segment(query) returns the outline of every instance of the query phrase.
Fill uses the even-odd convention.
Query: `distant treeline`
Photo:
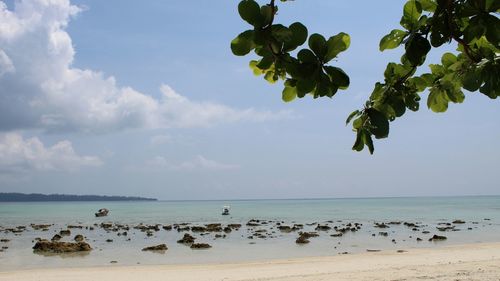
[[[158,199],[138,197],[116,196],[110,196],[88,195],[78,195],[56,194],[40,194],[32,193],[34,194],[12,193],[0,193],[0,202],[42,202],[65,201],[155,201]]]

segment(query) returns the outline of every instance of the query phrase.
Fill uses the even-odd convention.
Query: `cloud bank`
[[[114,77],[106,77],[99,71],[72,67],[75,54],[71,38],[65,30],[71,18],[81,12],[80,8],[72,4],[67,0],[20,0],[15,2],[14,8],[10,11],[4,2],[0,0],[0,131],[31,129],[41,129],[45,131],[74,131],[96,133],[135,128],[177,128],[208,127],[219,123],[243,121],[251,121],[256,122],[290,117],[290,112],[286,111],[281,112],[259,111],[252,108],[241,110],[217,103],[193,101],[177,93],[167,85],[162,85],[160,89],[162,96],[158,99],[137,91],[130,87],[118,87]]]
[[[23,138],[19,133],[7,133],[5,134],[0,134],[0,173],[22,173],[32,171],[74,171],[84,167],[97,167],[102,165],[102,161],[98,157],[92,156],[80,156],[75,152],[71,143],[67,140],[59,142],[47,148],[37,137],[27,139]]]

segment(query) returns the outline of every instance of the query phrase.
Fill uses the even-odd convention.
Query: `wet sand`
[[[0,273],[0,281],[39,281],[98,280],[102,281],[163,280],[188,281],[195,280],[219,281],[274,280],[300,281],[313,280],[463,280],[489,280],[500,281],[500,243],[483,243],[427,249],[408,249],[402,252],[392,251],[370,252],[358,254],[340,255],[329,257],[308,258],[237,263],[186,265],[130,266],[111,265],[107,266],[86,268],[42,269],[13,271]]]

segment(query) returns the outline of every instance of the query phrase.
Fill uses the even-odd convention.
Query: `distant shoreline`
[[[128,196],[112,196],[90,195],[80,195],[58,194],[47,194],[33,193],[29,194],[21,193],[0,193],[0,202],[88,202],[121,201],[159,201],[155,198],[151,198]]]

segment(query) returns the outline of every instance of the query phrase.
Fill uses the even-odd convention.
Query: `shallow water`
[[[297,257],[333,255],[344,252],[363,252],[369,249],[403,249],[417,247],[432,247],[455,244],[483,242],[500,242],[500,196],[483,197],[389,198],[357,199],[283,200],[140,202],[92,202],[0,203],[0,226],[4,228],[25,225],[28,229],[19,236],[9,233],[0,232],[0,239],[11,239],[9,243],[0,243],[0,247],[5,246],[10,247],[0,253],[0,271],[23,268],[92,266],[109,265],[111,261],[117,261],[117,265],[146,264],[213,263]],[[94,250],[84,255],[57,255],[45,256],[32,253],[35,237],[49,239],[69,224],[91,226],[103,222],[119,223],[133,226],[140,223],[165,225],[185,222],[193,224],[214,223],[241,223],[244,227],[228,234],[226,238],[214,239],[214,233],[204,236],[196,235],[197,241],[211,244],[213,248],[206,250],[194,250],[175,242],[184,234],[175,230],[169,231],[161,230],[148,237],[141,230],[131,229],[126,236],[119,236],[114,232],[109,233],[98,227],[93,231],[82,229],[72,229],[72,235],[62,241],[68,241],[77,234],[83,234]],[[359,231],[346,233],[343,237],[330,237],[336,231],[320,231],[320,237],[310,239],[310,244],[296,245],[297,232],[281,233],[274,225],[279,221],[287,225],[332,221],[329,225],[333,227],[352,222],[364,224]],[[386,229],[375,228],[373,223],[390,221],[417,222],[424,226],[415,231],[403,225],[392,225]],[[450,222],[456,219],[466,220],[466,224],[455,225],[458,231],[441,232],[436,229],[438,223]],[[141,248],[166,242],[169,248],[165,253],[142,252]],[[249,219],[271,220],[270,224],[252,228],[244,226]],[[30,223],[41,224],[55,224],[48,232],[36,231],[29,227]],[[248,239],[255,229],[266,229],[272,237]],[[94,218],[94,211],[104,207],[111,211],[108,217]],[[434,234],[444,235],[448,237],[447,241],[431,242],[427,240]],[[225,205],[231,205],[231,216],[220,216],[221,208]],[[306,225],[304,231],[314,231],[314,226]],[[387,237],[378,235],[380,231],[389,233]],[[422,234],[422,230],[429,230],[430,234]],[[416,237],[422,238],[423,242],[417,242]],[[106,239],[114,239],[111,243]]]

